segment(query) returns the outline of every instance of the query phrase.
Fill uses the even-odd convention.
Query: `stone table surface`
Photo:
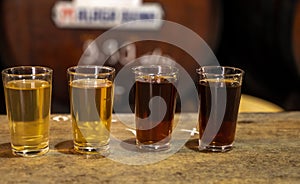
[[[223,153],[205,153],[197,151],[198,134],[193,131],[188,131],[192,126],[196,126],[197,114],[193,113],[180,114],[180,121],[183,125],[173,137],[171,150],[161,152],[138,152],[134,145],[134,135],[132,129],[132,115],[126,114],[114,114],[111,132],[111,154],[107,157],[100,157],[76,154],[73,150],[71,123],[68,114],[51,114],[50,141],[50,151],[44,156],[29,158],[16,157],[12,155],[11,150],[7,119],[5,115],[0,115],[0,183],[128,183],[245,183],[300,183],[300,112],[281,112],[279,113],[243,113],[239,114],[236,136],[233,150]]]

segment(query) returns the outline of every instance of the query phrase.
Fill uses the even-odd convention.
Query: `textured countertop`
[[[9,139],[8,123],[5,115],[0,115],[0,183],[127,183],[243,183],[300,183],[300,112],[281,112],[279,113],[240,113],[239,118],[234,149],[225,153],[202,153],[197,150],[197,144],[198,134],[194,134],[181,128],[181,134],[175,135],[171,150],[167,152],[153,153],[139,153],[134,146],[134,134],[130,131],[132,116],[127,114],[115,115],[112,127],[111,155],[107,158],[81,155],[75,154],[72,149],[72,138],[71,123],[68,115],[56,114],[51,115],[50,150],[45,156],[33,158],[26,158],[16,157],[11,154]],[[187,125],[196,125],[197,114],[190,114],[181,114],[181,121]]]

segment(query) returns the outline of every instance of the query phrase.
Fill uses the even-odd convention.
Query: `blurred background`
[[[187,27],[203,38],[213,51],[221,65],[228,65],[242,68],[246,73],[242,93],[270,102],[286,110],[300,110],[300,0],[253,0],[249,1],[237,0],[187,0],[183,1],[165,0],[144,0],[143,3],[153,2],[158,4],[162,7],[164,14],[163,19],[175,22]],[[52,113],[69,113],[68,86],[66,72],[67,68],[77,64],[86,47],[86,45],[109,29],[105,28],[61,28],[56,26],[53,20],[53,5],[59,1],[53,0],[27,0],[1,0],[0,5],[0,65],[1,69],[18,65],[41,65],[50,67],[54,69],[52,104]],[[187,53],[174,45],[153,41],[135,43],[136,58],[159,49],[160,54],[167,55],[180,63],[196,82],[195,68],[200,66]],[[125,64],[114,57],[109,57],[107,64],[113,66],[118,70]],[[5,114],[5,103],[2,84],[0,94],[0,113]],[[118,90],[118,95],[123,90]]]

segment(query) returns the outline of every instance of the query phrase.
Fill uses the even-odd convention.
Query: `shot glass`
[[[198,87],[198,91],[200,103],[199,108],[199,117],[198,121],[199,125],[199,150],[203,151],[222,152],[228,151],[232,149],[235,136],[238,113],[241,95],[241,89],[244,73],[242,69],[226,66],[204,66],[197,69],[198,77],[199,75]]]
[[[178,69],[170,66],[153,65],[149,66],[139,66],[132,68],[135,75],[135,112],[136,134],[136,143],[138,148],[142,150],[157,151],[166,150],[170,148],[170,143],[175,113],[177,92],[176,85],[178,78]]]
[[[52,83],[52,69],[40,66],[17,66],[15,67],[9,68],[2,70],[2,76],[4,88],[7,116],[8,117],[11,140],[12,154],[25,157],[33,157],[43,155],[49,151],[49,127],[51,103]]]
[[[69,87],[70,105],[70,109],[74,142],[74,150],[79,153],[84,154],[96,154],[106,156],[109,154],[110,128],[111,127],[114,89],[115,68],[104,66],[74,66],[67,69]]]

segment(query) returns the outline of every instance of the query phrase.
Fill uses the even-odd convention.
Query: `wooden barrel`
[[[243,68],[246,72],[243,88],[244,92],[254,96],[259,97],[277,104],[284,108],[285,110],[300,109],[300,94],[299,90],[300,78],[299,62],[300,58],[300,9],[299,0],[255,0],[247,1],[233,0],[223,1],[224,22],[222,29],[223,30],[217,55],[221,64],[226,65],[232,65]]]
[[[69,28],[63,29],[56,27],[51,17],[54,4],[59,1],[53,0],[32,0],[28,1],[18,0],[2,0],[0,3],[0,28],[1,34],[0,39],[1,49],[0,53],[2,59],[1,63],[3,68],[18,65],[42,65],[50,67],[54,69],[52,104],[52,112],[69,112],[69,106],[66,70],[69,66],[77,65],[80,58],[83,52],[84,45],[88,40],[96,38],[108,29],[90,29],[86,28],[76,29]],[[191,29],[203,38],[212,49],[216,49],[219,42],[219,35],[221,28],[221,6],[220,0],[203,0],[199,1],[189,0],[182,1],[166,0],[146,0],[143,2],[153,2],[160,3],[164,11],[164,19],[178,23]],[[152,46],[139,45],[138,54],[142,55],[158,47],[163,48],[162,52],[183,63],[183,65],[189,67],[191,73],[195,73],[196,64],[191,57],[179,49],[175,50],[167,45],[162,46],[161,42]]]

